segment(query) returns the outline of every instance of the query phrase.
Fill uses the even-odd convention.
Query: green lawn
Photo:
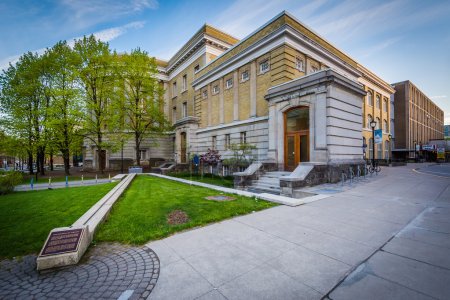
[[[203,199],[207,196],[220,195],[220,191],[189,185],[155,177],[141,175],[135,178],[131,185],[115,205],[107,221],[103,223],[94,240],[99,241],[116,241],[129,244],[142,244],[152,240],[163,238],[175,232],[209,223],[275,206],[276,204],[260,200],[234,195],[228,195],[236,198],[236,200],[227,202],[219,202]],[[183,210],[189,216],[189,222],[182,225],[167,225],[167,215],[174,210]]]
[[[194,174],[186,173],[170,173],[169,176],[195,181],[221,186],[233,188],[234,186],[233,177],[231,176],[222,177],[214,175],[208,174],[204,174],[203,176]]]
[[[94,186],[77,187],[62,189],[22,192],[15,192],[11,194],[0,196],[0,258],[7,258],[39,252],[50,230],[57,227],[69,226],[74,222],[94,204],[104,196],[117,183],[108,183]]]

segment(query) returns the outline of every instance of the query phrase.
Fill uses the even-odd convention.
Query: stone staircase
[[[277,195],[280,195],[280,178],[291,174],[291,172],[275,171],[277,172],[267,172],[263,175],[257,180],[253,180],[251,185],[248,189],[248,191],[259,193],[269,193]]]

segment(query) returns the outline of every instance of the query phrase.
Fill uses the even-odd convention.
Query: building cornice
[[[382,89],[389,94],[391,94],[395,93],[395,89],[388,83],[383,80],[368,69],[360,64],[358,62],[357,68],[361,73],[361,77]]]

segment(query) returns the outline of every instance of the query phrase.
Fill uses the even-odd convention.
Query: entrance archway
[[[297,167],[299,163],[309,161],[309,107],[296,107],[285,112],[284,115],[285,141],[285,155],[284,160],[285,166],[285,170],[292,171]]]

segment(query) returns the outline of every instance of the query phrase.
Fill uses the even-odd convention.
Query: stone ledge
[[[74,223],[70,227],[56,228],[51,231],[37,259],[37,270],[41,270],[75,264],[77,264],[87,249],[93,238],[94,234],[98,227],[107,216],[109,213],[113,205],[126,189],[136,175],[137,174],[130,174],[110,191],[101,199],[96,203]],[[74,229],[83,229],[77,245],[76,249],[63,253],[58,253],[47,255],[43,255],[43,252],[48,241],[53,232],[72,230]]]

